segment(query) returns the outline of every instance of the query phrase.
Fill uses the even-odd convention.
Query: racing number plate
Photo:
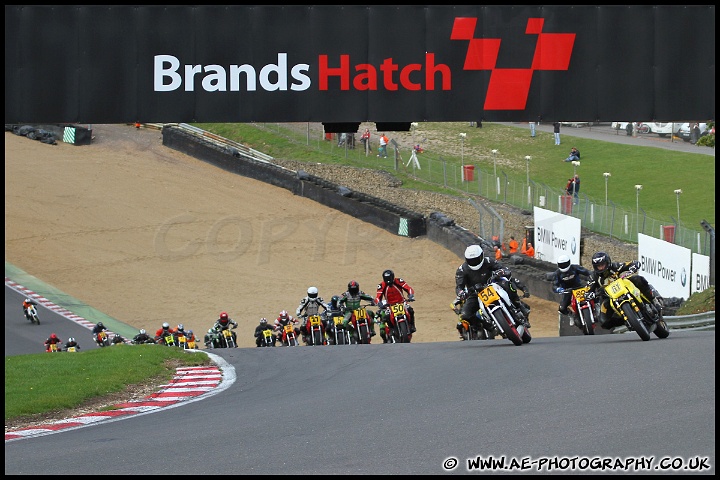
[[[289,332],[288,333],[293,331],[293,329],[292,325],[288,324],[283,327],[285,332]]]
[[[367,312],[365,308],[363,308],[355,310],[355,316],[357,320],[364,319],[368,318],[367,317]]]
[[[309,317],[310,322],[311,326],[320,326],[321,324],[321,317],[317,315],[314,315]]]
[[[342,316],[336,316],[332,318],[335,325],[340,325],[343,323],[344,317]]]
[[[488,286],[477,294],[481,300],[485,305],[489,305],[495,302],[500,300],[500,299],[496,291],[492,286]]]
[[[616,294],[622,292],[623,288],[622,282],[618,280],[612,283],[609,287],[612,294]]]
[[[406,313],[405,310],[404,304],[400,303],[396,304],[390,306],[391,310],[394,316],[404,315]]]
[[[584,287],[579,289],[573,290],[573,294],[578,302],[580,302],[584,301],[585,297],[585,293],[588,291],[589,287]]]

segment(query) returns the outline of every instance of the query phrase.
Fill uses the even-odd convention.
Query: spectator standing
[[[561,144],[560,139],[560,122],[554,122],[553,124],[555,145],[559,145]]]
[[[361,141],[366,154],[371,153],[372,151],[370,144],[370,139],[371,135],[369,129],[366,128],[361,137]]]
[[[580,179],[578,174],[574,174],[576,175],[573,178],[573,190],[572,194],[574,198],[573,202],[575,205],[579,204]]]
[[[509,255],[516,254],[518,251],[519,246],[517,241],[514,236],[511,236],[510,239],[508,246],[509,248]]]
[[[502,260],[503,256],[501,249],[496,245],[494,245],[495,257],[496,261],[498,261]]]
[[[380,136],[378,153],[377,157],[386,158],[387,158],[387,145],[389,141],[388,137],[386,137],[384,133],[381,133]]]

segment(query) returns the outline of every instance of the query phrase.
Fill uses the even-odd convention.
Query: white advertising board
[[[685,299],[689,298],[691,278],[690,274],[691,268],[691,250],[674,244],[639,233],[638,238],[638,252],[641,269],[640,273],[654,286],[663,297],[676,297]]]
[[[560,255],[565,254],[569,256],[573,264],[580,264],[580,250],[581,220],[573,217],[534,206],[534,237],[535,257],[544,261],[555,263]]]
[[[693,253],[692,256],[692,265],[691,294],[705,290],[709,286],[710,270],[710,257],[701,254]]]

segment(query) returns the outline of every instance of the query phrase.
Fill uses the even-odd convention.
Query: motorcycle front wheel
[[[504,333],[506,338],[510,340],[515,346],[519,346],[523,345],[523,341],[518,332],[516,328],[505,316],[502,311],[499,309],[493,312],[493,314],[496,322],[501,328]]]
[[[625,302],[627,303],[623,303],[622,308],[623,313],[626,317],[632,328],[644,342],[650,340],[650,335],[644,323],[643,323],[641,315],[633,309],[629,302]]]
[[[583,324],[582,327],[584,335],[594,335],[594,324],[592,314],[588,307],[580,310],[581,319]]]

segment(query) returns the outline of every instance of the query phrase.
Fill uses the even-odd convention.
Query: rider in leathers
[[[571,302],[572,296],[572,290],[583,286],[582,275],[587,279],[591,278],[591,273],[588,269],[576,264],[572,264],[568,255],[561,255],[558,259],[557,263],[558,267],[554,274],[553,281],[553,288],[556,293],[562,293],[563,295],[558,311],[562,315],[569,315],[568,308]],[[574,319],[570,316],[570,326],[574,325]]]
[[[359,283],[353,280],[348,283],[348,290],[343,293],[338,303],[345,311],[344,319],[343,323],[346,328],[353,330],[355,329],[351,322],[353,311],[359,308],[363,299],[375,306],[374,298],[363,291],[360,290]],[[375,315],[373,311],[366,309],[371,337],[376,335],[375,328]]]
[[[326,309],[324,313],[325,317],[327,337],[330,345],[335,345],[335,325],[333,319],[336,316],[344,316],[343,312],[339,304],[340,296],[334,295],[329,303],[325,305]],[[339,334],[345,333],[341,331]]]
[[[530,309],[520,300],[516,286],[523,290],[525,299],[530,296],[528,289],[517,279],[512,277],[510,270],[491,258],[486,258],[482,249],[479,245],[471,245],[466,248],[465,255],[465,261],[458,268],[455,275],[456,287],[456,293],[459,299],[465,299],[461,314],[461,318],[478,328],[480,327],[477,313],[480,307],[476,293],[475,286],[486,286],[492,274],[497,271],[495,280],[508,294],[515,307],[524,314],[527,328],[529,328],[528,318]],[[493,325],[489,323],[488,328],[492,329]],[[471,290],[473,294],[468,294]]]
[[[299,305],[296,310],[296,317],[303,318],[300,329],[301,331],[303,340],[306,345],[310,345],[311,328],[309,324],[309,316],[321,315],[320,308],[322,308],[324,313],[327,310],[323,298],[318,296],[318,289],[314,286],[308,288],[307,295],[301,300]],[[326,325],[323,321],[321,325],[323,336],[324,339],[326,329]]]
[[[265,317],[261,318],[259,323],[256,327],[254,332],[254,336],[256,340],[256,347],[261,347],[264,342],[264,336],[263,331],[268,330],[273,331],[273,326],[268,323],[267,319]],[[273,334],[272,337],[272,346],[275,346],[276,338]]]
[[[601,327],[608,330],[618,326],[622,326],[625,322],[610,308],[610,300],[605,293],[604,286],[609,282],[610,277],[614,277],[626,271],[634,273],[640,269],[641,265],[638,261],[632,261],[624,263],[616,262],[612,262],[610,256],[604,252],[597,252],[592,256],[593,272],[590,282],[590,289],[601,302],[600,313]],[[663,307],[660,296],[642,275],[634,275],[628,278],[653,305],[659,313]]]
[[[384,307],[405,302],[405,293],[409,302],[414,300],[414,289],[406,282],[401,278],[396,278],[394,272],[388,269],[382,273],[383,281],[377,286],[375,303],[379,305],[385,299]],[[410,305],[406,305],[409,329],[410,333],[416,332],[414,310]],[[383,322],[388,323],[390,315],[386,307],[378,310],[378,314]],[[385,333],[385,329],[381,327],[381,335],[384,343],[388,343]]]

